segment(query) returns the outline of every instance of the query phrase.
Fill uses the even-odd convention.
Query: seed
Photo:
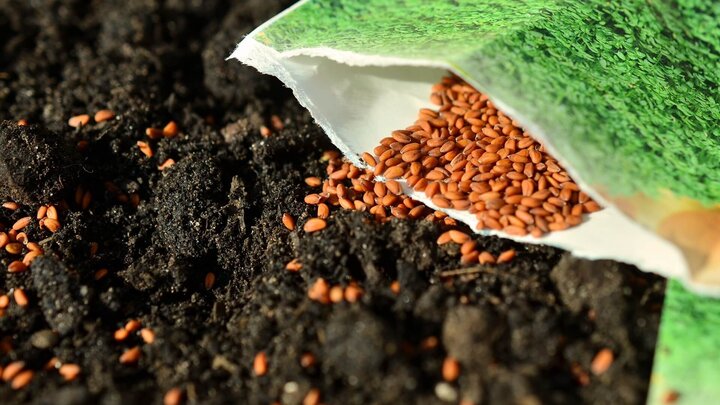
[[[15,255],[20,254],[22,251],[22,243],[13,242],[12,243],[8,243],[5,247],[6,251],[10,254]]]
[[[163,171],[171,167],[175,164],[175,161],[172,159],[170,158],[166,160],[162,164],[158,166],[158,170]]]
[[[155,335],[153,331],[148,328],[144,328],[140,330],[141,339],[142,338],[144,342],[148,344],[152,344],[153,343],[155,339]]]
[[[119,362],[124,365],[133,364],[137,363],[139,361],[141,354],[141,350],[139,346],[135,346],[135,347],[125,350],[119,358]]]
[[[320,178],[316,177],[307,177],[306,179],[305,177],[305,182],[308,186],[313,187],[318,187],[322,185],[322,182]]]
[[[450,235],[450,232],[449,231],[441,234],[437,240],[437,244],[440,245],[442,245],[448,243],[452,241],[452,239]]]
[[[4,309],[7,308],[10,302],[10,300],[8,296],[4,294],[2,295],[0,295],[0,309]]]
[[[462,244],[469,240],[470,239],[469,235],[463,232],[456,230],[451,230],[449,231],[448,231],[450,238],[453,242],[458,244]]]
[[[329,286],[327,282],[322,278],[318,278],[312,285],[308,291],[308,297],[312,300],[325,304],[329,303],[329,296],[328,298],[329,290]]]
[[[400,293],[400,285],[399,281],[395,280],[397,281],[393,281],[390,286],[390,290],[396,295]]]
[[[115,115],[113,111],[107,109],[103,109],[96,112],[94,116],[94,121],[98,123],[106,121],[113,119]]]
[[[472,240],[466,240],[462,245],[460,250],[462,255],[465,255],[475,250],[476,246],[477,246],[477,242]]]
[[[267,372],[268,366],[267,361],[267,357],[265,352],[260,352],[256,354],[253,363],[253,368],[255,375],[260,376],[264,376]]]
[[[338,303],[342,301],[344,297],[344,292],[342,287],[340,286],[333,286],[330,290],[329,295],[330,301],[334,303]]]
[[[66,381],[71,381],[75,380],[80,373],[81,369],[79,365],[75,364],[64,364],[58,369],[59,374],[63,376]]]
[[[17,375],[11,382],[11,388],[15,390],[21,389],[28,385],[32,380],[34,376],[34,372],[31,370],[25,370]]]
[[[23,261],[14,261],[9,264],[8,268],[8,272],[11,273],[18,273],[26,271],[28,267]]]
[[[12,227],[13,230],[19,231],[23,229],[28,225],[29,225],[32,220],[32,218],[28,216],[29,217],[24,217],[16,221]]]
[[[282,218],[282,222],[283,224],[288,230],[293,231],[295,228],[295,221],[293,217],[289,214],[287,213],[283,213]]]
[[[374,157],[370,154],[366,152],[364,152],[361,156],[362,160],[370,166],[372,167],[376,166],[377,163]]]
[[[45,218],[48,208],[47,206],[43,205],[44,206],[40,206],[38,210],[35,218],[39,220]]]
[[[478,251],[474,250],[462,255],[460,260],[462,264],[477,263],[479,255]]]
[[[311,353],[305,353],[301,356],[300,361],[300,363],[303,368],[307,368],[311,367],[316,364],[315,356]]]
[[[29,302],[28,298],[23,289],[18,288],[14,290],[13,295],[13,299],[14,297],[15,301],[19,306],[24,307],[28,306]]]
[[[317,213],[317,217],[323,219],[325,219],[329,217],[330,211],[329,207],[326,204],[322,203],[318,204]]]
[[[183,392],[180,388],[174,387],[167,391],[164,396],[163,401],[163,405],[180,405],[182,401]]]
[[[445,381],[449,382],[453,382],[457,380],[460,374],[460,366],[457,360],[451,357],[446,357],[443,362],[442,367],[442,376]]]
[[[28,121],[24,119],[21,119],[17,121],[17,125],[20,126],[26,126],[28,125]]]
[[[171,121],[162,129],[162,133],[165,138],[170,138],[174,137],[179,134],[178,133],[178,128],[177,124],[173,121]]]
[[[484,251],[479,254],[478,259],[478,260],[481,265],[488,264],[493,264],[496,262],[495,258],[491,253]]]
[[[68,121],[69,126],[76,128],[78,128],[82,127],[88,123],[90,118],[88,114],[81,114],[83,115],[79,115],[71,117]]]
[[[303,405],[319,405],[320,403],[320,392],[318,389],[314,388],[310,390],[309,390],[303,400]]]
[[[162,137],[164,132],[160,129],[154,128],[146,128],[146,129],[145,133],[148,138],[153,139],[158,139]]]
[[[131,333],[137,330],[141,327],[141,323],[137,320],[133,319],[128,321],[124,327],[124,329]]]
[[[212,272],[208,272],[205,276],[204,281],[204,285],[205,289],[210,289],[214,286],[216,278],[215,274]]]
[[[137,141],[137,145],[140,150],[146,157],[151,158],[154,154],[150,146],[147,142],[141,141]]]
[[[439,195],[435,195],[432,199],[432,203],[440,208],[450,208],[451,204],[448,200],[443,197]]]
[[[123,341],[129,336],[129,332],[128,330],[124,328],[119,328],[121,329],[117,329],[114,333],[113,336],[116,341]]]
[[[18,210],[19,206],[17,203],[13,202],[6,202],[2,204],[2,207],[12,211]]]
[[[290,261],[290,262],[286,264],[286,269],[292,272],[296,272],[302,269],[302,265],[297,258]]]
[[[344,293],[344,297],[346,301],[352,303],[357,302],[361,298],[363,294],[363,290],[355,284],[351,284],[346,287]]]
[[[591,370],[593,374],[598,375],[602,374],[607,371],[614,361],[614,356],[613,352],[609,349],[606,348],[599,351],[593,359],[591,365]]]
[[[324,200],[324,198],[319,194],[309,194],[304,198],[304,202],[307,204],[314,205],[318,204]]]
[[[94,278],[95,280],[99,280],[105,277],[108,273],[108,269],[104,268],[100,269],[94,273]]]
[[[514,249],[510,249],[503,252],[499,255],[497,259],[497,263],[505,263],[513,260],[516,254],[515,250]]]
[[[325,220],[318,218],[310,218],[305,224],[303,228],[305,232],[310,233],[316,232],[321,230],[325,228],[327,224]]]
[[[388,178],[389,179],[395,179],[401,177],[404,173],[404,171],[402,167],[398,166],[394,166],[387,169],[384,173],[384,177]]]
[[[260,132],[261,136],[265,138],[269,137],[272,133],[269,128],[263,125],[263,126],[260,127]]]
[[[49,207],[48,205],[47,213],[46,213],[48,218],[57,220],[58,219],[57,210],[54,205],[50,205]]]
[[[24,369],[25,365],[25,361],[16,361],[8,364],[2,372],[2,380],[6,382],[10,381],[16,376]]]
[[[10,239],[6,232],[0,232],[0,248],[2,248],[6,246]]]
[[[528,232],[527,231],[524,227],[514,225],[504,226],[503,231],[510,235],[519,236],[526,236]]]

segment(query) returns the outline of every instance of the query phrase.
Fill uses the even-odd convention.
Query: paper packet
[[[720,78],[720,12],[712,1],[592,1],[531,0],[512,2],[496,0],[303,0],[258,28],[240,43],[231,57],[282,80],[309,111],[339,149],[356,165],[364,165],[358,155],[374,148],[383,137],[414,122],[419,108],[429,107],[430,87],[450,71],[488,95],[495,105],[521,123],[560,161],[578,184],[605,208],[589,215],[580,226],[540,237],[515,237],[496,231],[477,231],[530,243],[541,243],[566,249],[583,258],[623,260],[644,270],[679,279],[695,292],[720,296]],[[466,211],[442,210],[474,228],[476,217]],[[407,190],[410,196],[438,209],[422,194]]]

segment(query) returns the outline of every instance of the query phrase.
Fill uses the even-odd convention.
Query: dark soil
[[[440,278],[440,272],[460,267],[457,246],[435,244],[442,227],[426,221],[392,221],[379,225],[363,213],[334,210],[328,228],[316,234],[285,230],[279,218],[287,211],[301,224],[315,212],[302,199],[310,191],[302,179],[325,174],[322,152],[333,148],[311,118],[278,82],[225,58],[245,33],[289,4],[267,0],[228,3],[220,0],[30,1],[0,0],[0,118],[6,120],[0,126],[0,200],[24,204],[17,212],[0,208],[0,231],[49,202],[60,206],[62,229],[53,235],[34,223],[25,230],[31,239],[40,242],[46,253],[24,273],[10,274],[3,271],[14,257],[0,252],[0,295],[23,287],[31,303],[23,309],[13,301],[0,319],[0,366],[19,359],[36,372],[32,383],[20,391],[0,382],[0,403],[159,403],[171,387],[182,387],[186,401],[196,403],[300,404],[311,387],[319,389],[324,404],[383,404],[456,402],[475,403],[645,403],[665,281],[621,263],[579,261],[553,248],[521,245],[494,238],[477,238],[481,247],[496,253],[513,246],[519,253],[513,262],[488,268],[470,277]],[[333,285],[356,281],[366,291],[360,303],[323,305],[307,298],[307,288],[319,276]],[[174,119],[182,131],[176,138],[150,141],[156,156],[147,159],[135,146],[147,127],[161,127]],[[118,343],[112,334],[130,319],[138,319],[157,335],[153,344],[146,344],[135,334]],[[119,115],[114,120],[75,129],[67,125],[68,117],[109,107]],[[43,370],[53,356],[63,363],[78,363],[83,371],[74,382],[65,382],[55,369]],[[596,377],[589,370],[594,355],[605,347],[615,352],[615,360],[606,372]],[[458,358],[462,371],[458,382],[443,383],[440,370],[447,355]],[[118,359],[123,350],[139,344],[143,352],[138,365],[121,365]],[[267,375],[258,378],[252,371],[253,357],[263,350],[270,361]],[[281,117],[286,127],[263,139],[259,127],[269,124],[272,113]],[[85,211],[74,200],[78,186],[93,195]],[[298,257],[305,267],[296,274],[285,270],[285,263]],[[314,353],[316,364],[304,369],[298,360],[305,353]],[[170,157],[178,163],[161,173],[156,167]],[[203,282],[210,271],[217,277],[213,288],[206,289]],[[388,288],[394,279],[401,283],[397,296]],[[82,154],[74,150],[83,139],[89,146]],[[101,267],[110,271],[99,281],[94,276]],[[17,127],[18,119],[27,119],[31,126]],[[429,336],[438,338],[438,346],[427,345]],[[91,243],[98,243],[97,254],[91,255]]]

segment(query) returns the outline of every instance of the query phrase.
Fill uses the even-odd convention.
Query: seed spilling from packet
[[[532,235],[538,237],[549,232],[563,230],[581,223],[583,214],[599,211],[601,207],[579,188],[566,171],[519,123],[497,109],[488,96],[478,91],[457,77],[448,76],[432,88],[431,100],[439,109],[420,109],[417,121],[406,129],[393,131],[390,137],[383,138],[372,154],[364,153],[361,158],[372,168],[373,175],[395,180],[402,178],[417,192],[423,192],[438,208],[468,210],[478,218],[478,229],[501,230],[513,236]]]

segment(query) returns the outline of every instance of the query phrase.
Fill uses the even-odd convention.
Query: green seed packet
[[[645,270],[677,278],[694,291],[717,295],[720,291],[720,37],[720,5],[711,0],[588,0],[584,1],[544,0],[503,1],[497,0],[303,0],[257,29],[242,41],[231,56],[285,82],[349,160],[360,165],[359,153],[369,151],[393,130],[413,124],[419,108],[429,107],[430,87],[450,70],[489,96],[495,105],[519,122],[553,154],[584,189],[605,207],[576,227],[539,238],[525,237],[512,239],[558,246],[586,258],[607,258],[632,263]],[[473,227],[477,220],[466,211],[443,210]],[[423,193],[408,192],[413,197],[436,209]]]

